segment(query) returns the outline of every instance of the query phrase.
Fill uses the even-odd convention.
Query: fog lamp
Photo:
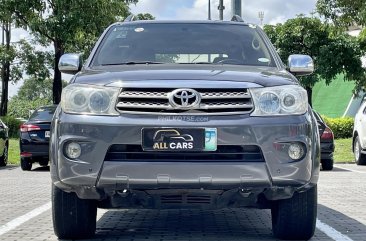
[[[288,150],[288,154],[290,158],[294,160],[298,160],[302,158],[304,154],[304,149],[302,145],[298,143],[293,143],[289,146]]]
[[[71,159],[75,159],[79,157],[80,157],[81,153],[81,147],[79,143],[73,142],[71,142],[67,144],[66,147],[65,151],[68,158],[69,157]]]

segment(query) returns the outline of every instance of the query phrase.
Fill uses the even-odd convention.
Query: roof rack
[[[242,19],[243,18],[238,15],[234,15],[231,20],[231,21],[238,22],[244,22],[244,20]]]
[[[124,22],[131,22],[139,19],[138,18],[138,17],[133,14],[129,15],[129,16],[125,18]]]

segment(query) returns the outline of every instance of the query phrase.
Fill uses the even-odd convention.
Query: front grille
[[[164,204],[179,204],[183,203],[183,196],[181,195],[162,195],[160,198],[161,203]]]
[[[254,108],[251,97],[248,89],[195,89],[199,94],[201,98],[200,104],[193,109],[185,110],[180,109],[173,106],[169,103],[169,96],[174,89],[153,89],[131,88],[124,88],[118,97],[116,108],[121,113],[134,113],[157,114],[206,114],[204,113],[213,114],[246,114],[251,112]]]
[[[186,194],[182,195],[162,195],[160,198],[161,205],[162,204],[211,204],[212,202],[212,197],[209,195],[189,194]]]
[[[105,161],[120,162],[265,162],[260,148],[255,145],[245,145],[241,146],[231,145],[218,145],[217,150],[212,152],[167,152],[143,151],[140,145],[129,145],[117,144],[111,146],[106,154]]]

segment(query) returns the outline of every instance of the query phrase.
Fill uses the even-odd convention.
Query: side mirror
[[[82,66],[82,62],[81,58],[79,54],[65,54],[63,55],[62,55],[58,64],[58,67],[61,72],[67,74],[71,74],[73,75],[80,71]]]
[[[314,71],[314,65],[313,61],[311,57],[307,55],[302,55],[296,54],[294,55],[290,55],[288,59],[288,67],[289,71],[295,75],[300,76],[309,75],[313,73]]]

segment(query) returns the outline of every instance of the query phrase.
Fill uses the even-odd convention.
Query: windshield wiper
[[[191,63],[178,63],[181,64],[214,64],[211,62],[193,62]]]
[[[164,62],[160,62],[148,61],[131,61],[127,62],[115,63],[101,64],[102,66],[119,65],[134,65],[147,64],[145,65],[154,64],[165,64]]]

